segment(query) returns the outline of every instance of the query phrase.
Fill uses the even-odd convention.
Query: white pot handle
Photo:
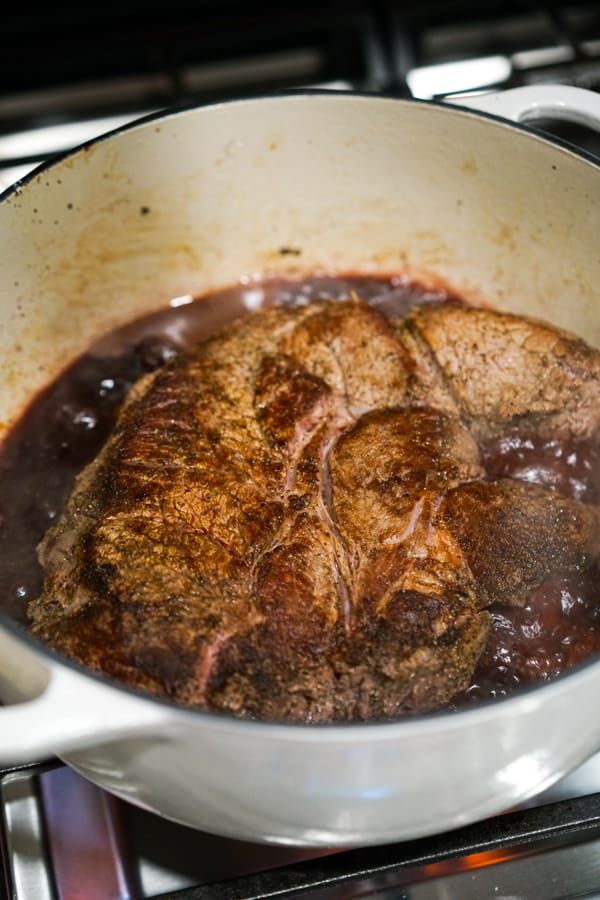
[[[159,705],[115,689],[53,659],[46,659],[31,646],[6,630],[0,628],[0,696],[10,699],[12,705],[0,707],[0,767],[39,761],[53,755],[98,745],[119,737],[136,735],[156,729],[165,716]]]
[[[517,122],[531,122],[545,118],[558,119],[586,126],[600,132],[600,94],[573,86],[547,84],[520,87],[504,91],[464,98],[450,99],[445,101],[463,107],[496,115]]]

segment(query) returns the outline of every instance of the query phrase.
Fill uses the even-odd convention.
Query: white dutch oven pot
[[[544,317],[600,346],[600,167],[597,161],[506,121],[551,114],[600,127],[600,97],[571,88],[546,87],[475,99],[470,105],[495,115],[427,103],[352,95],[304,94],[222,104],[153,118],[94,143],[33,175],[4,196],[0,206],[0,297],[2,302],[0,420],[6,431],[35,392],[102,333],[181,294],[198,294],[256,272],[288,272],[335,271],[432,273],[469,297],[484,299],[500,308]],[[0,764],[27,761],[55,753],[101,786],[172,819],[213,832],[252,839],[318,845],[378,843],[440,831],[495,813],[541,790],[600,748],[600,661],[591,661],[552,683],[488,705],[383,724],[311,727],[246,721],[174,708],[89,674],[48,651],[0,613],[0,697],[8,706],[0,710]],[[280,254],[283,246],[301,253]]]

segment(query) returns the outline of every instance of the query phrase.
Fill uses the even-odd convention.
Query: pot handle
[[[530,123],[543,118],[558,119],[585,126],[600,132],[600,94],[581,88],[565,85],[548,85],[526,86],[472,97],[450,98],[445,101],[473,110],[485,112],[520,123]]]
[[[49,656],[45,658],[39,651],[12,633],[0,628],[0,696],[10,698],[11,705],[0,707],[0,767],[41,761],[51,756],[103,744],[117,738],[155,730],[165,715],[160,705],[117,689]]]

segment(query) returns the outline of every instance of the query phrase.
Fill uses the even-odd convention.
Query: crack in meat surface
[[[529,592],[557,573],[582,572],[598,554],[598,509],[537,485],[487,477],[479,444],[523,423],[540,434],[593,435],[600,425],[600,356],[580,341],[539,323],[455,304],[432,304],[391,323],[364,302],[353,301],[314,301],[300,308],[275,308],[252,314],[138,382],[126,401],[113,434],[98,458],[82,473],[64,513],[39,547],[46,578],[43,595],[30,606],[32,632],[72,658],[143,689],[188,705],[252,716],[313,722],[383,718],[441,707],[467,686],[489,635],[491,604],[525,605]]]

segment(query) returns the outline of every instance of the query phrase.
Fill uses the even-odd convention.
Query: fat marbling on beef
[[[392,322],[358,299],[346,301],[318,300],[304,306],[267,308],[244,318],[139,381],[129,395],[110,441],[81,475],[66,510],[39,547],[46,580],[42,596],[29,606],[33,633],[77,661],[141,689],[187,705],[247,716],[314,722],[375,719],[440,708],[468,684],[489,632],[491,603],[524,605],[529,592],[555,573],[579,572],[599,553],[597,508],[531,483],[488,479],[481,460],[480,441],[522,422],[540,433],[590,437],[600,425],[600,355],[579,340],[542,323],[452,303],[430,304]]]

